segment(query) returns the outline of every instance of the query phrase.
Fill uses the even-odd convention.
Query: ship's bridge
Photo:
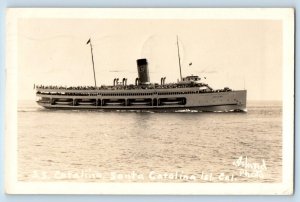
[[[198,76],[190,75],[192,76],[187,76],[182,78],[182,80],[177,83],[179,84],[191,84],[200,83],[201,78]]]
[[[199,81],[202,79],[198,76],[190,75],[192,76],[187,76],[183,78],[183,81]]]

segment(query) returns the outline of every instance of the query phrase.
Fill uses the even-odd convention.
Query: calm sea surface
[[[198,113],[188,112],[166,113],[140,112],[116,112],[48,110],[40,107],[34,102],[19,102],[18,115],[18,178],[22,181],[61,181],[96,182],[280,182],[282,173],[282,110],[281,103],[271,102],[257,103],[248,103],[248,113]]]

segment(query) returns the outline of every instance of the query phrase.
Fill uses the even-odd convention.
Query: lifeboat
[[[132,102],[129,104],[134,105],[150,105],[150,102]]]
[[[80,105],[95,105],[95,103],[93,102],[88,102],[78,101],[77,103]]]
[[[72,103],[72,101],[55,101],[55,104],[64,105],[71,105]]]
[[[161,103],[165,105],[177,105],[181,103],[181,101],[162,101]]]
[[[119,102],[106,102],[105,105],[114,106],[119,106],[124,104],[120,102]]]
[[[60,98],[56,100],[60,102],[60,101],[63,102],[67,102],[71,100],[67,98]]]

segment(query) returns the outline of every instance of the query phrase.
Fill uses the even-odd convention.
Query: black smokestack
[[[142,84],[146,84],[150,82],[148,66],[148,63],[146,59],[138,59],[137,62],[138,74],[140,83]]]

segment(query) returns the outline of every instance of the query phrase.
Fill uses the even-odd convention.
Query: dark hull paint
[[[84,106],[79,106],[75,107],[71,106],[42,106],[47,109],[56,110],[85,110],[90,111],[88,110],[103,111],[148,111],[165,112],[186,111],[210,112],[246,112],[246,108],[236,105],[219,105],[215,106],[211,106],[193,107],[188,107],[184,106],[180,107],[170,107],[166,108],[162,107],[147,107],[149,108],[141,107],[136,107],[132,108],[128,107],[126,108],[106,107],[100,107],[92,106],[88,107]]]

